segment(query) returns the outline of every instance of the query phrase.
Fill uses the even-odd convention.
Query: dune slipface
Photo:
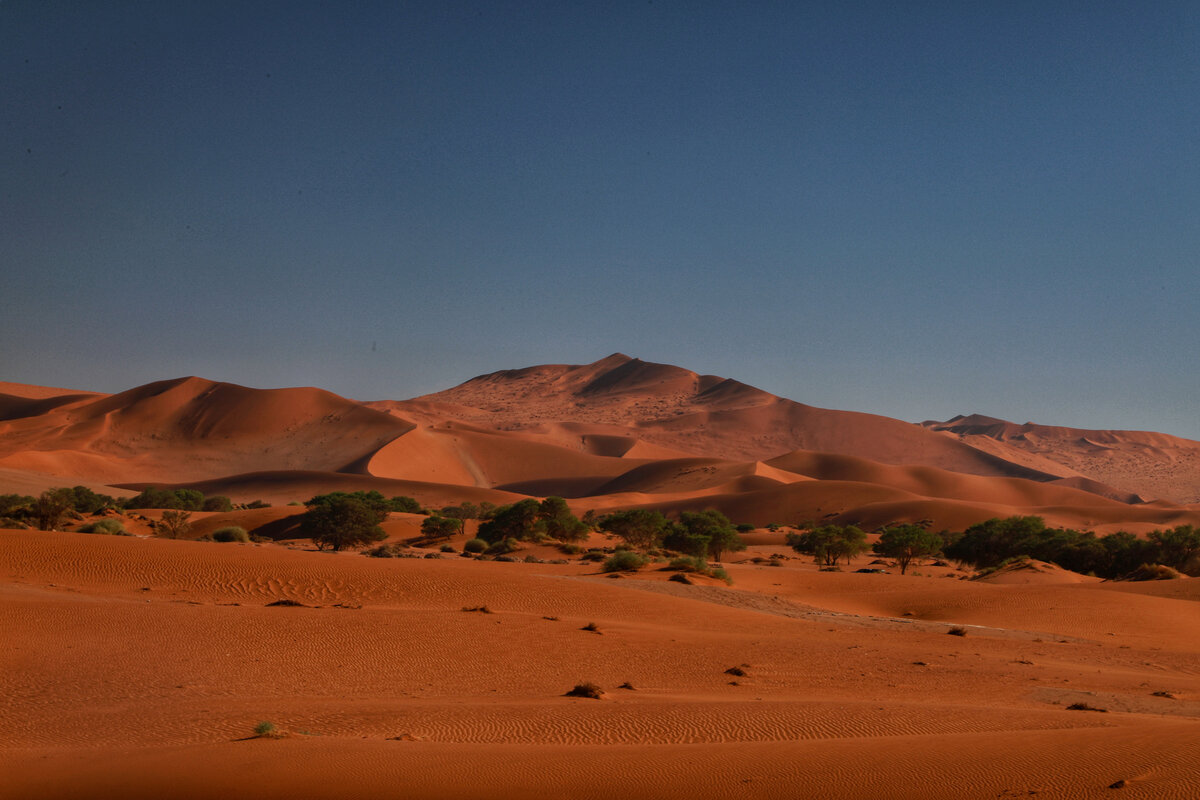
[[[126,496],[149,486],[188,488],[272,507],[193,513],[191,530],[175,541],[152,535],[163,510],[110,513],[132,536],[0,529],[0,796],[57,798],[510,797],[987,798],[1015,796],[1189,798],[1200,796],[1196,727],[1200,722],[1200,580],[1105,581],[1032,560],[1015,561],[976,581],[958,565],[919,558],[903,576],[892,561],[863,555],[831,573],[792,551],[771,523],[828,522],[867,528],[906,521],[958,531],[992,517],[1036,514],[1052,524],[1106,533],[1200,524],[1200,444],[1159,434],[1022,426],[979,416],[923,425],[802,405],[731,380],[615,355],[589,365],[549,365],[482,375],[448,391],[406,401],[358,402],[314,388],[260,390],[194,378],[158,382],[112,395],[0,383],[0,495],[78,485]],[[409,495],[427,507],[563,496],[576,513],[643,507],[669,513],[712,508],[757,527],[722,564],[730,579],[649,567],[614,574],[552,543],[528,544],[502,562],[462,557],[478,521],[443,541],[420,543],[421,514],[391,513],[383,525],[389,559],[318,550],[300,534],[301,502],[326,491]],[[243,528],[252,543],[204,541],[229,527]],[[580,546],[612,550],[617,541],[593,530]]]

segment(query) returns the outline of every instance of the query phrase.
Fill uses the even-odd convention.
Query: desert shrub
[[[606,554],[602,551],[598,550],[589,550],[581,556],[581,560],[590,562],[603,561],[607,558]]]
[[[1171,567],[1159,564],[1143,564],[1137,569],[1119,579],[1120,580],[1133,582],[1140,581],[1149,581],[1179,579],[1184,577],[1182,573]]]
[[[739,533],[747,533],[751,532],[755,530],[755,526],[753,524],[745,523],[740,523],[735,526],[735,530]]]
[[[680,572],[692,572],[707,573],[709,568],[707,562],[703,558],[683,556],[675,558],[670,561],[668,565],[669,569]]]
[[[181,510],[169,509],[164,511],[161,520],[154,523],[154,530],[162,536],[174,539],[184,537],[190,530],[191,526],[189,520],[192,512]]]
[[[395,496],[387,501],[388,509],[392,511],[411,513],[423,513],[423,509],[417,500],[408,496]]]
[[[600,569],[606,573],[626,571],[635,571],[645,566],[648,562],[647,558],[633,551],[624,550],[616,553],[605,561]]]
[[[218,529],[212,532],[211,536],[214,542],[229,542],[250,543],[250,538],[246,530],[238,526],[226,526]]]
[[[116,508],[119,502],[110,495],[98,494],[89,488],[78,484],[71,489],[74,496],[73,505],[74,510],[82,514],[93,514],[105,508]]]
[[[121,522],[115,519],[102,519],[82,526],[78,532],[110,535],[127,536],[131,535],[125,529]]]
[[[466,542],[463,547],[464,552],[469,553],[484,553],[488,548],[488,543],[484,540],[477,537]]]
[[[380,545],[362,552],[365,556],[376,558],[391,558],[408,557],[407,546],[402,543],[390,543]]]
[[[567,555],[578,555],[584,552],[584,549],[579,545],[571,543],[563,543],[558,546],[558,549],[563,553]]]
[[[441,553],[451,553],[455,552],[454,547],[448,544],[444,544],[439,548]]]
[[[233,510],[233,505],[229,497],[218,495],[205,497],[201,510],[208,512],[229,512]]]
[[[7,529],[26,529],[28,526],[21,520],[11,517],[0,517],[0,528]]]
[[[244,509],[254,509],[267,508],[271,507],[270,503],[260,500],[256,500],[251,502],[244,505]]]
[[[514,556],[508,555],[500,555],[492,559],[499,562],[514,563],[518,560]]]
[[[601,699],[603,695],[603,689],[593,682],[577,684],[563,696],[596,699]]]
[[[947,630],[947,634],[960,637],[965,637],[967,633],[966,629],[961,627],[953,627]]]
[[[520,549],[519,542],[511,538],[506,538],[493,543],[488,546],[484,552],[486,555],[501,556],[514,552]]]
[[[11,494],[0,495],[0,517],[13,518],[19,518],[29,514],[35,501],[34,496]]]
[[[182,489],[161,489],[154,487],[148,487],[139,494],[125,501],[124,506],[129,509],[170,509],[188,511],[197,511],[202,510],[205,499],[204,494],[196,490]]]
[[[269,737],[275,735],[276,731],[276,726],[272,723],[268,721],[261,721],[255,726],[254,731],[255,735],[261,737]]]

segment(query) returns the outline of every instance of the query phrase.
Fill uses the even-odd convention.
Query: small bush
[[[488,548],[488,544],[485,540],[478,538],[474,538],[465,542],[463,549],[465,553],[474,553],[476,554],[485,552]]]
[[[455,552],[454,547],[448,544],[440,546],[440,552],[445,553],[451,553]]]
[[[607,573],[629,571],[636,571],[649,563],[647,558],[633,551],[622,550],[617,552],[603,563],[601,570]]]
[[[965,628],[959,627],[953,627],[948,630],[946,634],[960,637],[964,637],[968,634]]]
[[[84,533],[124,536],[129,536],[132,534],[125,530],[121,522],[115,519],[101,519],[83,526],[78,531]]]
[[[589,550],[581,556],[581,560],[589,562],[604,561],[607,557],[603,551],[597,550]]]
[[[259,737],[270,737],[276,735],[276,726],[272,723],[268,721],[261,721],[255,726],[254,731],[255,735]]]
[[[1107,709],[1091,706],[1085,702],[1078,702],[1067,706],[1067,710],[1073,710],[1090,711],[1103,713],[1107,713]]]
[[[375,558],[392,558],[403,557],[408,554],[404,553],[406,546],[399,543],[392,543],[390,544],[383,544],[363,552],[364,555]]]
[[[506,555],[520,549],[519,543],[515,540],[511,538],[506,538],[492,544],[485,549],[484,554],[498,556]]]
[[[578,555],[584,552],[583,548],[577,544],[566,543],[558,545],[558,548],[561,552],[567,555]]]
[[[211,536],[213,541],[218,542],[229,542],[250,543],[250,538],[246,530],[238,526],[230,526],[220,528],[212,532]]]
[[[601,633],[598,625],[594,622],[590,622],[580,629],[584,631],[597,633]]]
[[[566,693],[564,696],[573,697],[578,697],[592,699],[601,699],[603,695],[603,690],[595,683],[586,683],[578,684]]]
[[[468,607],[462,607],[462,612],[475,613],[491,614],[493,613],[487,605],[480,605],[482,606]]]

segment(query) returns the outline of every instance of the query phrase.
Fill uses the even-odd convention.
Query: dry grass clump
[[[949,635],[964,637],[967,635],[966,629],[961,627],[953,627],[948,630],[947,633]]]
[[[1067,710],[1092,711],[1102,713],[1107,713],[1108,710],[1104,708],[1094,707],[1085,702],[1077,702],[1067,706]]]
[[[469,607],[465,606],[461,608],[463,612],[473,612],[487,614],[491,614],[493,613],[487,605],[480,605],[482,606]]]
[[[604,692],[597,684],[591,682],[578,684],[563,695],[569,697],[578,697],[592,699],[602,699]]]
[[[1143,564],[1135,570],[1118,580],[1132,582],[1166,580],[1180,579],[1184,577],[1182,573],[1171,567],[1159,564]]]
[[[599,634],[603,634],[600,630],[598,625],[594,622],[590,622],[580,629],[582,630]]]

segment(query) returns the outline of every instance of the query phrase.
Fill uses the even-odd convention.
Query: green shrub
[[[569,543],[559,544],[558,548],[561,552],[567,555],[578,555],[584,552],[583,548],[576,544]]]
[[[466,542],[463,547],[464,552],[469,553],[484,553],[488,548],[488,543],[484,540],[477,537]]]
[[[603,551],[597,550],[589,550],[581,556],[581,560],[591,562],[600,561],[604,561],[607,557]]]
[[[447,553],[451,553],[455,552],[454,547],[448,544],[440,546],[440,552]]]
[[[506,555],[520,549],[518,542],[514,539],[510,538],[504,538],[488,546],[484,553],[487,555],[497,556]]]
[[[266,721],[261,721],[255,726],[254,731],[255,735],[261,737],[270,737],[276,734],[276,727],[273,723]]]
[[[109,535],[126,536],[132,535],[125,530],[121,522],[115,519],[101,519],[83,526],[79,530],[79,532]]]
[[[614,554],[603,563],[601,570],[606,573],[628,571],[636,571],[649,563],[647,558],[633,551],[623,550]]]
[[[229,542],[250,543],[250,538],[246,530],[238,526],[226,526],[218,529],[212,532],[211,536],[213,541],[218,542]]]

